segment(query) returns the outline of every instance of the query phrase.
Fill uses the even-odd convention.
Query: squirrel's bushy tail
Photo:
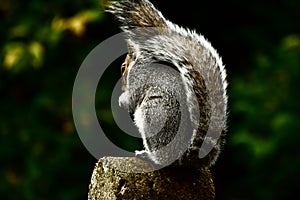
[[[121,27],[124,31],[134,28],[141,27],[141,28],[152,27],[167,27],[166,21],[165,19],[159,11],[155,9],[153,5],[148,1],[142,0],[120,0],[118,1],[109,1],[106,6],[106,11],[111,13],[115,15],[122,24]]]

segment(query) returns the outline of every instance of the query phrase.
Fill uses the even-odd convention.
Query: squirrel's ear
[[[142,28],[151,27],[167,27],[166,21],[165,19],[159,11],[147,0],[121,0],[117,1],[110,1],[106,2],[104,6],[106,11],[111,13],[115,15],[118,20],[120,21],[122,30],[127,31],[133,28],[144,27]]]

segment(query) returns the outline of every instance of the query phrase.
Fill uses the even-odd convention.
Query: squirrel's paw
[[[141,151],[136,150],[135,152],[135,156],[139,158],[147,161],[151,161],[151,159],[149,157],[149,152],[145,150],[141,150]]]
[[[136,150],[135,153],[136,156],[140,158],[147,158],[148,156],[148,152],[146,150],[142,150],[140,151]]]

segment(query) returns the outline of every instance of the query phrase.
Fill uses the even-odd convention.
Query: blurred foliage
[[[0,29],[1,56],[0,79],[1,103],[0,112],[1,158],[0,199],[86,199],[89,181],[95,160],[85,149],[76,133],[72,119],[71,102],[72,86],[79,66],[83,59],[90,50],[101,41],[101,33],[98,39],[92,34],[98,34],[100,30],[93,32],[93,26],[99,26],[103,13],[98,1],[91,0],[59,1],[50,1],[50,2],[35,0],[24,2],[9,0],[1,0],[0,5],[1,24]]]
[[[234,192],[236,187],[238,187],[243,199],[294,199],[293,195],[297,195],[297,180],[300,176],[299,169],[300,167],[298,146],[300,141],[299,133],[300,129],[299,123],[300,119],[300,96],[296,91],[300,83],[300,37],[295,35],[291,35],[284,38],[281,43],[268,54],[258,54],[254,59],[254,69],[250,73],[243,77],[239,76],[235,77],[231,80],[231,90],[230,123],[228,145],[235,151],[233,160],[237,162],[234,166],[245,171],[237,177],[232,177],[238,185],[227,187],[227,191]],[[248,188],[252,188],[255,191],[250,192]]]
[[[77,134],[73,123],[71,105],[72,86],[78,69],[85,56],[100,42],[118,32],[117,25],[109,14],[105,16],[99,0],[54,0],[50,1],[32,0],[28,1],[0,0],[0,43],[1,47],[0,84],[1,101],[0,114],[1,157],[0,186],[0,199],[86,199],[89,181],[96,159],[92,157],[84,147]],[[234,0],[218,3],[217,8],[215,2],[206,2],[200,13],[195,1],[185,3],[168,0],[163,1],[153,0],[154,4],[171,20],[181,25],[195,28],[206,36],[218,50],[222,56],[228,72],[229,90],[229,117],[227,139],[223,152],[213,169],[217,192],[217,199],[296,199],[300,164],[298,147],[300,142],[299,130],[300,96],[298,90],[300,83],[300,2],[295,0],[281,1],[240,1]],[[97,101],[98,116],[109,133],[117,132],[110,110],[110,95],[113,83],[119,76],[119,67],[106,71],[113,74],[105,77],[101,82],[102,92]],[[118,140],[122,142],[130,149],[139,143],[122,138]],[[215,18],[208,18],[214,10]],[[119,66],[120,60],[114,66]]]

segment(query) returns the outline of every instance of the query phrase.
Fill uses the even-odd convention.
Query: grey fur
[[[145,150],[136,154],[147,158],[160,165],[178,164],[183,165],[191,165],[195,167],[210,166],[216,161],[220,151],[226,126],[227,111],[226,80],[226,73],[221,59],[216,51],[204,37],[192,31],[180,27],[165,19],[159,11],[147,0],[122,0],[114,1],[108,6],[107,11],[112,13],[120,20],[122,30],[126,32],[129,51],[127,58],[127,68],[123,75],[123,88],[124,92],[119,99],[120,106],[126,108],[134,117],[135,122],[142,136]]]

